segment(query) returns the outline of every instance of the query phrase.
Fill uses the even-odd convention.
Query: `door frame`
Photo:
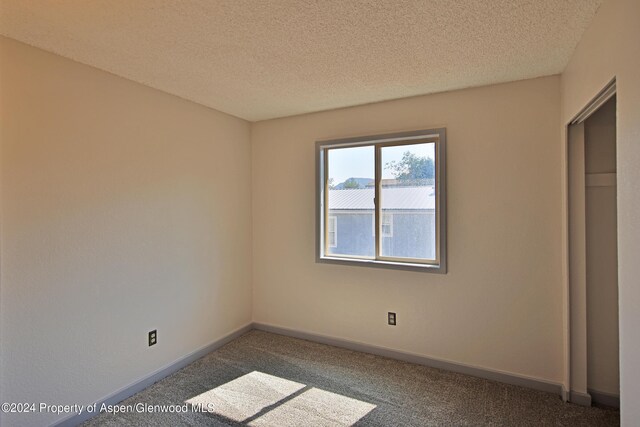
[[[614,77],[574,118],[564,125],[564,134],[562,150],[563,156],[563,172],[562,176],[563,196],[563,236],[562,241],[563,263],[563,295],[565,303],[564,324],[564,384],[562,394],[563,400],[586,406],[591,406],[591,396],[587,389],[587,347],[586,254],[585,157],[584,121],[594,113],[605,103],[617,94],[616,80]]]

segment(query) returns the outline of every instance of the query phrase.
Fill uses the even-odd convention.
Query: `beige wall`
[[[585,33],[562,76],[562,135],[565,135],[565,126],[612,78],[617,77],[617,155],[618,251],[620,351],[620,377],[621,413],[623,425],[634,425],[640,417],[640,407],[636,404],[640,393],[640,309],[640,264],[637,259],[640,252],[640,194],[637,187],[640,180],[640,100],[640,24],[640,3],[636,0],[606,0],[600,8],[591,25]],[[563,165],[565,164],[566,142],[563,138]]]
[[[0,98],[2,157],[2,260],[1,284],[2,400],[16,402],[87,403],[97,400],[210,343],[251,321],[251,271],[250,124],[244,121],[4,38],[0,38]],[[3,415],[2,425],[44,425],[62,417],[51,414],[39,414],[27,417]],[[158,329],[158,345],[147,347],[147,331]]]
[[[254,265],[254,321],[356,341],[471,365],[519,374],[559,383],[563,379],[562,338],[561,233],[558,134],[560,112],[559,76],[530,80],[255,123],[252,128]],[[449,273],[445,275],[315,263],[315,190],[314,141],[322,139],[439,127],[447,128],[448,230]],[[397,311],[398,326],[386,326],[386,312]]]

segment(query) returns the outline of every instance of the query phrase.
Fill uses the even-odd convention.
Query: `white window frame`
[[[316,142],[316,186],[317,190],[316,231],[317,240],[316,249],[316,262],[333,263],[416,270],[440,273],[447,273],[446,233],[446,133],[444,128],[370,136]],[[381,243],[383,235],[375,230],[381,230],[382,207],[376,202],[380,199],[382,175],[381,154],[382,148],[390,146],[419,144],[420,143],[435,143],[435,174],[436,256],[434,260],[381,256]],[[340,255],[330,254],[328,243],[328,229],[325,225],[328,221],[328,150],[335,148],[360,147],[358,146],[373,146],[375,150],[375,182],[374,217],[375,254],[374,258],[349,255]]]

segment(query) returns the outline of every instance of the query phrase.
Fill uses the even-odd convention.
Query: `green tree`
[[[393,161],[386,163],[385,168],[391,171],[395,178],[399,180],[433,179],[435,171],[433,158],[419,156],[408,151],[403,154],[402,160],[398,161]]]
[[[360,185],[357,180],[353,178],[348,178],[343,184],[343,188],[346,189],[359,189],[360,187]]]
[[[328,188],[331,190],[335,189],[334,180],[334,178],[329,178],[328,181]]]

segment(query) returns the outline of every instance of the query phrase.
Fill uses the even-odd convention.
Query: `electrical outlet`
[[[396,326],[396,313],[392,312],[388,312],[388,325]]]
[[[148,333],[148,345],[151,346],[155,345],[157,342],[157,330],[153,330]]]

